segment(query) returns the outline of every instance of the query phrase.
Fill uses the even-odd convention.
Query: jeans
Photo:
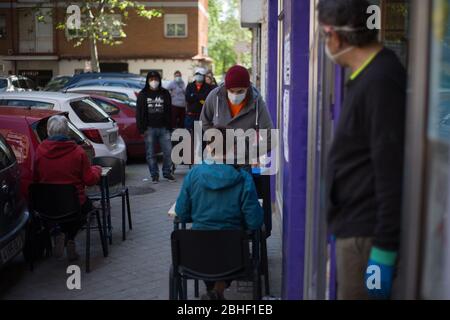
[[[152,177],[159,177],[159,170],[155,150],[156,145],[159,141],[159,144],[163,153],[163,176],[169,176],[171,172],[172,163],[171,156],[172,149],[171,134],[170,130],[163,128],[151,128],[149,127],[144,134],[144,138],[146,150],[146,156],[147,162],[149,166],[149,170]]]

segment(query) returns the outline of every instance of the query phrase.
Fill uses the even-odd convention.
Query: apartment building
[[[199,65],[208,66],[211,62],[207,51],[208,33],[208,0],[182,1],[140,1],[148,9],[159,9],[162,13],[162,17],[149,20],[138,16],[133,11],[125,21],[127,25],[123,28],[127,38],[121,39],[124,43],[114,46],[99,44],[98,51],[101,71],[127,72],[144,74],[149,70],[159,70],[165,79],[171,79],[174,71],[180,70],[187,81],[194,68]],[[65,30],[56,30],[58,22],[65,21],[67,6],[78,1],[71,2],[56,0],[45,1],[27,0],[0,0],[0,73],[5,74],[23,74],[33,79],[40,85],[44,85],[52,76],[76,73],[89,70],[90,50],[87,42],[77,47],[73,46],[81,35]],[[111,19],[125,19],[119,14],[115,14]],[[117,33],[118,41],[121,34]],[[40,6],[39,12],[35,9]],[[44,17],[43,21],[38,17]]]

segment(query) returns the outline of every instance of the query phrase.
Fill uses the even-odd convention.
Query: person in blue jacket
[[[263,210],[259,203],[256,188],[252,177],[247,171],[233,165],[225,164],[223,153],[217,151],[209,158],[205,159],[204,163],[194,166],[185,178],[178,198],[175,210],[181,222],[192,223],[192,230],[238,230],[243,228],[247,230],[256,230],[262,227],[263,221]],[[201,299],[216,300],[224,299],[224,290],[230,283],[220,282],[212,283],[206,282],[208,292]],[[227,146],[225,129],[219,129],[223,137],[223,146]],[[212,148],[210,143],[206,148]]]

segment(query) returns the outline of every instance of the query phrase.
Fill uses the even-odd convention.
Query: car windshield
[[[0,88],[6,88],[8,86],[8,82],[7,79],[0,79]]]
[[[45,86],[44,91],[59,91],[64,88],[65,84],[70,80],[70,77],[64,77],[60,78],[56,78],[52,80]]]
[[[85,98],[81,100],[76,100],[71,102],[70,105],[79,118],[84,122],[87,123],[110,122],[110,119],[107,113],[92,100],[89,98]]]

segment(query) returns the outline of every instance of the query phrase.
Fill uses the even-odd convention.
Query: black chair
[[[221,281],[234,280],[244,280],[253,282],[253,297],[256,301],[261,299],[261,281],[259,251],[260,235],[259,231],[250,235],[245,231],[224,230],[216,231],[182,230],[174,230],[171,236],[172,260],[172,264],[170,272],[170,288],[169,299],[174,300],[180,299],[187,300],[187,289],[185,284],[185,280]],[[251,254],[250,255],[249,242],[250,238],[253,238]]]
[[[81,206],[79,200],[77,189],[74,185],[56,184],[32,184],[29,188],[29,208],[32,213],[34,218],[42,221],[45,225],[66,223],[78,220],[81,215]],[[101,241],[104,256],[106,256],[104,237],[98,209],[94,208],[87,214],[85,222],[86,236],[86,272],[90,272],[90,233],[91,229],[98,229]],[[91,226],[91,220],[93,214],[97,221],[97,227]],[[30,238],[33,239],[33,234]]]
[[[264,175],[253,175],[253,179],[258,193],[258,198],[263,199],[264,223],[262,230],[261,241],[261,251],[262,269],[261,271],[264,277],[265,296],[270,296],[270,287],[269,270],[268,261],[267,242],[267,238],[271,237],[272,225],[272,216],[271,199],[270,180],[270,176]]]
[[[129,190],[126,184],[125,161],[121,159],[112,157],[97,157],[93,159],[93,164],[105,167],[112,167],[111,171],[108,177],[109,193],[109,199],[107,199],[108,205],[107,205],[110,209],[109,200],[120,196],[122,200],[122,241],[126,240],[126,220],[125,203],[128,219],[129,229],[132,230],[132,224],[129,195]],[[96,201],[101,201],[101,193],[91,194],[87,193],[90,199]],[[110,243],[112,243],[111,232],[109,236]],[[110,226],[110,216],[108,216]]]

